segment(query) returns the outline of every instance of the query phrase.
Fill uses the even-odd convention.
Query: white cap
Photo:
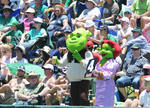
[[[21,49],[24,55],[26,52],[25,53],[25,48],[23,46],[19,45],[18,44],[15,48],[16,51],[19,47],[20,51]]]
[[[91,20],[86,20],[84,27],[86,28],[94,26],[96,24]]]
[[[130,18],[124,17],[120,20],[128,23],[130,22],[129,19]]]
[[[150,77],[147,77],[143,79],[146,81],[150,81]]]
[[[36,22],[43,23],[43,19],[42,19],[39,17],[32,19]]]
[[[45,46],[40,50],[43,51],[49,55],[51,50],[50,47],[46,46]]]
[[[85,2],[92,2],[96,7],[97,5],[97,4],[95,0],[88,0]]]
[[[35,9],[34,9],[30,7],[26,10],[26,13],[35,13]]]
[[[45,69],[49,69],[54,70],[54,66],[51,64],[47,64],[42,67]]]

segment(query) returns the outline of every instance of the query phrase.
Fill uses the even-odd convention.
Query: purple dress
[[[103,66],[99,66],[99,63],[96,64],[96,68],[95,69],[99,71],[103,72],[103,77],[108,80],[101,80],[97,79],[96,82],[96,93],[95,102],[95,106],[102,106],[107,107],[105,106],[113,107],[114,105],[114,97],[115,87],[115,83],[113,79],[112,78],[113,75],[114,77],[119,66],[119,64],[114,60],[116,59],[109,59]]]

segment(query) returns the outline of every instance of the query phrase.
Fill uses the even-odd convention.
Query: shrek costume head
[[[88,36],[92,35],[90,34],[92,33],[88,31],[83,28],[79,28],[74,31],[69,35],[68,36],[66,41],[66,45],[69,50],[72,54],[72,55],[79,63],[82,59],[82,58],[80,54],[79,53],[85,46],[87,42]]]

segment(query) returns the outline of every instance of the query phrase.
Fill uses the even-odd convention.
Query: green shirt
[[[108,34],[107,37],[108,38],[104,40],[110,40],[114,41],[118,43],[118,42],[115,36],[110,34]],[[105,39],[103,37],[100,41],[100,45],[101,43],[101,41]]]
[[[11,17],[7,19],[3,16],[0,16],[0,30],[3,30],[4,27],[10,27],[8,25],[13,22],[16,21],[17,21],[15,17]]]
[[[15,32],[12,30],[9,31],[4,34],[7,36],[11,36],[12,37],[11,42],[11,44],[16,45],[18,42],[19,44],[20,38],[22,36],[22,32],[19,30],[18,30]]]
[[[32,29],[28,32],[29,37],[30,35],[30,40],[35,40],[39,37],[41,37],[45,32],[46,34],[46,30],[42,28],[37,32],[35,34],[36,29],[34,28]]]
[[[40,6],[40,8],[36,8],[36,6],[34,5],[32,6],[36,11],[35,17],[39,16],[41,16],[39,17],[44,16],[45,9],[46,10],[49,8],[47,6],[43,5]],[[48,15],[49,15],[49,14],[48,13]]]
[[[69,6],[72,2],[74,0],[66,0],[65,5],[66,7],[70,7]]]
[[[150,11],[150,4],[149,0],[144,0],[142,3],[142,0],[134,0],[133,4],[132,5],[132,11],[136,11],[134,12],[138,15],[141,15],[148,11],[149,9]]]
[[[23,94],[27,96],[32,96],[30,95],[36,94],[41,92],[45,86],[43,83],[37,83],[36,85],[31,87],[31,85],[29,84],[26,85],[19,90],[19,93]]]

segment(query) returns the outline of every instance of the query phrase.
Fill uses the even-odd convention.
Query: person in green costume
[[[114,78],[117,71],[119,67],[119,65],[116,60],[116,57],[120,55],[121,51],[121,49],[119,45],[115,42],[110,40],[103,40],[101,43],[101,48],[97,49],[100,51],[100,55],[102,56],[102,60],[98,63],[96,64],[95,69],[93,72],[95,74],[96,78],[96,91],[95,104],[94,104],[95,106],[108,107],[113,107],[114,105],[114,97],[115,87],[115,83]]]
[[[58,60],[59,59],[55,60],[58,61],[55,63],[61,66],[68,66],[68,70],[66,74],[67,76],[67,77],[71,83],[71,91],[70,89],[72,100],[72,105],[81,106],[79,105],[84,105],[88,106],[89,105],[88,96],[89,82],[88,80],[84,80],[84,76],[86,72],[86,67],[89,60],[93,58],[93,56],[91,52],[86,50],[85,47],[87,40],[89,35],[90,37],[91,33],[82,28],[78,28],[70,34],[68,36],[66,41],[66,45],[69,50],[69,52],[64,55],[62,59]]]

